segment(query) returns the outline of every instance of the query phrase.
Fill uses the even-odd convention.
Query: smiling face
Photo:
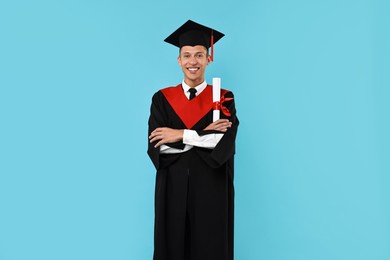
[[[194,87],[200,84],[204,81],[204,75],[206,67],[210,62],[210,58],[205,47],[200,45],[194,46],[183,46],[180,51],[180,54],[178,58],[178,63],[182,68],[184,75],[184,79],[185,83],[189,85],[190,87]]]

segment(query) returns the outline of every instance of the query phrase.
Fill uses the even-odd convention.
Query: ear
[[[211,62],[211,57],[209,54],[207,57],[207,64],[208,66]]]
[[[177,59],[179,65],[181,66],[181,61],[180,54]]]

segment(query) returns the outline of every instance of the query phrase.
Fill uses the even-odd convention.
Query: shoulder
[[[165,99],[166,95],[170,93],[174,93],[179,88],[181,88],[181,84],[180,84],[176,86],[171,86],[164,88],[161,89],[154,93],[152,100],[155,102],[162,101],[160,100]]]
[[[175,86],[170,86],[159,90],[160,92],[165,93],[175,92],[179,90],[182,90],[181,84],[179,84]]]
[[[221,95],[225,97],[226,98],[230,98],[234,97],[234,95],[232,91],[230,90],[225,89],[221,89]]]

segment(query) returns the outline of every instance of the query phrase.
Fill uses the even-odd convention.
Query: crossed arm
[[[157,141],[156,145],[154,146],[155,148],[159,147],[164,144],[171,143],[183,140],[184,129],[174,129],[166,127],[160,127],[152,131],[149,137],[149,142],[152,143],[156,141]],[[204,130],[209,130],[220,131],[221,133],[225,133],[232,125],[232,123],[227,119],[220,119],[216,121],[207,126]]]

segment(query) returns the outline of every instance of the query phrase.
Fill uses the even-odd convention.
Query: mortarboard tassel
[[[214,59],[214,42],[213,29],[211,32],[211,44],[210,42],[211,50],[211,54],[210,59],[213,63]]]

